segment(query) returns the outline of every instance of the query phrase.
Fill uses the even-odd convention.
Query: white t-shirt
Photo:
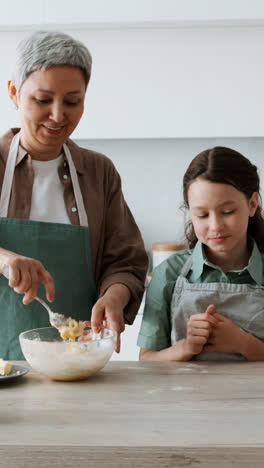
[[[44,161],[32,160],[32,164],[34,172],[34,180],[32,194],[32,199],[30,215],[30,220],[49,222],[71,224],[70,220],[67,213],[64,200],[64,187],[58,175],[58,168],[60,165],[64,155],[59,155],[55,160]]]

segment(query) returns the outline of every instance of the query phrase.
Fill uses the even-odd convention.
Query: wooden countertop
[[[110,467],[183,467],[212,468],[225,467],[240,468],[263,467],[264,451],[264,363],[214,363],[210,362],[192,363],[111,362],[97,374],[81,382],[53,382],[32,371],[25,376],[7,384],[0,383],[1,406],[0,411],[0,467],[16,468],[25,467],[39,468],[46,467]]]

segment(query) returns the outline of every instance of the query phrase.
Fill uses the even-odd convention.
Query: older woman
[[[53,310],[79,320],[91,319],[93,329],[97,332],[103,320],[108,327],[116,330],[119,336],[124,329],[124,322],[132,324],[142,296],[147,265],[147,258],[140,233],[122,194],[120,178],[111,161],[101,154],[81,148],[68,138],[83,115],[85,93],[90,77],[92,60],[89,52],[83,44],[64,34],[53,32],[36,32],[18,46],[17,66],[13,79],[8,84],[9,95],[19,112],[21,121],[21,129],[12,129],[0,138],[0,184],[2,188],[0,203],[0,268],[9,267],[9,284],[2,274],[0,280],[1,323],[0,328],[0,357],[7,359],[22,359],[18,338],[19,333],[27,329],[49,326],[48,316],[40,304],[33,300],[37,294],[51,301]],[[119,352],[120,342],[119,338],[115,349]],[[18,294],[12,291],[24,295],[23,304]]]

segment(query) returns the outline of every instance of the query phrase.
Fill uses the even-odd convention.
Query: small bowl
[[[96,339],[91,338],[86,341],[78,341],[74,342],[63,340],[60,336],[58,330],[52,327],[48,327],[29,330],[21,333],[19,337],[21,348],[25,358],[32,368],[37,371],[53,380],[61,380],[66,381],[81,380],[95,373],[104,367],[109,360],[114,350],[117,336],[115,331],[105,328],[98,334]]]

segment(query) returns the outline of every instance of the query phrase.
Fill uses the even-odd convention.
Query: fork
[[[59,328],[67,323],[67,318],[63,315],[52,311],[47,303],[39,297],[37,296],[36,295],[34,299],[38,301],[47,311],[49,315],[49,320],[51,325],[56,328]],[[5,264],[3,268],[2,267],[2,272],[4,276],[8,279],[9,279],[9,267]]]

